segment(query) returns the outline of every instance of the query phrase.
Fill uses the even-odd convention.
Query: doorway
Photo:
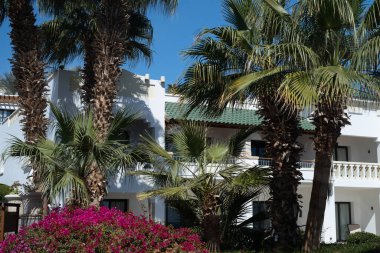
[[[336,224],[336,231],[337,241],[346,241],[349,232],[348,229],[348,224],[351,224],[351,207],[350,202],[336,202],[335,204]]]
[[[335,149],[334,160],[337,161],[349,161],[348,152],[348,147],[346,146],[336,146]]]

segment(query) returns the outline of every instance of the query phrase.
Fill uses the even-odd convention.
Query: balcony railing
[[[271,166],[272,162],[272,159],[268,158],[252,158],[254,157],[250,158],[232,159],[231,158],[228,162],[228,164],[233,164],[238,163],[245,160],[246,161],[251,161],[260,166]],[[314,168],[314,161],[310,160],[303,160],[305,161],[300,161],[299,164],[301,168]],[[214,164],[210,163],[209,165],[208,163],[208,167],[220,167],[220,164]],[[176,155],[173,156],[174,160],[180,161],[183,160],[180,156],[175,156]],[[196,162],[194,161],[185,161],[185,163],[190,164]]]
[[[334,161],[332,167],[331,174],[331,178],[337,180],[356,180],[380,180],[380,163],[351,162],[338,161]],[[268,158],[248,157],[243,157],[240,159],[232,159],[228,161],[228,164],[244,163],[249,165],[270,166],[272,162],[272,160]],[[299,162],[300,167],[303,172],[305,179],[312,180],[313,178],[315,162],[314,160],[304,160]],[[192,169],[196,170],[197,168],[195,161],[185,161],[179,156],[173,155],[174,159],[180,161],[182,160],[188,169],[192,170]],[[216,163],[209,163],[206,168],[212,171],[218,169],[222,169],[225,165]]]
[[[300,165],[300,168],[314,168],[314,161],[310,160],[304,160],[297,163]],[[272,164],[272,160],[269,158],[259,158],[258,161],[258,165],[263,166],[270,166]]]
[[[349,162],[334,161],[333,165],[332,176],[336,179],[358,179],[375,180],[379,180],[380,178],[380,164],[376,163]]]

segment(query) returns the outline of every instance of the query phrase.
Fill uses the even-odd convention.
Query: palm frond
[[[251,127],[239,131],[229,139],[229,152],[232,157],[239,157],[242,152],[244,148],[246,139],[252,134],[258,131],[260,127],[258,126],[253,126],[255,127]]]

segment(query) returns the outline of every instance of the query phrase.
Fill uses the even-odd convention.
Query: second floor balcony
[[[379,188],[380,188],[380,163],[353,162],[339,161],[333,161],[331,172],[331,181],[334,181],[335,186],[350,187]],[[271,165],[271,160],[267,158],[253,157],[241,157],[243,158],[229,160],[229,164],[241,163],[250,166],[258,165],[266,167]],[[315,171],[314,167],[316,163],[312,160],[302,160],[298,163],[300,164],[300,169],[303,175],[303,182],[308,184],[312,182]],[[211,171],[222,168],[220,164],[208,163],[207,168]],[[196,162],[185,162],[186,167],[196,169]],[[176,160],[181,160],[179,156],[174,156]]]

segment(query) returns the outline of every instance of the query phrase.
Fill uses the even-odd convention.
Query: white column
[[[321,239],[326,243],[332,243],[336,242],[336,226],[335,205],[335,196],[334,181],[331,181],[330,184],[329,196],[327,200],[326,205],[324,220],[322,231]]]

